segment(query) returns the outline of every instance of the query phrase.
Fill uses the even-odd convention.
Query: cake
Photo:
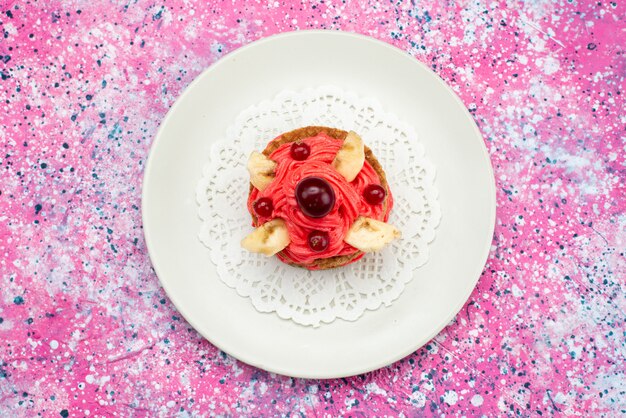
[[[247,165],[250,176],[250,189],[247,204],[255,229],[241,241],[242,247],[250,251],[277,257],[285,263],[313,270],[335,268],[357,261],[367,252],[377,251],[399,236],[401,232],[387,222],[393,203],[393,198],[382,166],[356,132],[318,126],[308,126],[285,133],[272,140],[262,152],[252,152]]]

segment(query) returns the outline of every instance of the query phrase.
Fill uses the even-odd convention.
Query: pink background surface
[[[3,1],[0,7],[0,206],[0,416],[185,416],[282,414],[315,415],[566,415],[616,416],[626,412],[625,342],[626,276],[625,46],[624,1],[435,2],[325,2],[189,1]],[[254,40],[280,32],[311,28],[354,31],[392,43],[428,65],[457,91],[483,133],[496,175],[498,212],[493,248],[479,284],[455,320],[423,349],[384,369],[358,377],[326,381],[301,380],[273,375],[248,366],[222,353],[197,334],[173,308],[152,270],[142,234],[140,199],[143,167],[158,125],[178,95],[201,71],[227,53]]]

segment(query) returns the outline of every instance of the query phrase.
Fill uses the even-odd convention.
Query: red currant
[[[310,146],[305,143],[294,142],[291,146],[290,150],[290,154],[293,159],[299,161],[306,160],[310,154]]]
[[[273,204],[271,198],[264,197],[259,199],[253,203],[253,208],[257,215],[261,217],[268,217],[272,215],[273,209]]]
[[[307,177],[302,180],[296,185],[295,194],[296,200],[300,208],[305,215],[314,218],[319,218],[325,216],[333,209],[335,202],[335,194],[330,184],[325,180],[319,177]]]
[[[366,187],[363,192],[363,196],[368,203],[372,205],[377,205],[383,202],[386,196],[386,191],[382,186],[375,184],[371,184]]]
[[[308,236],[308,244],[311,249],[316,252],[321,252],[328,248],[329,244],[330,244],[329,239],[329,234],[324,231],[318,231],[316,230],[311,232]]]

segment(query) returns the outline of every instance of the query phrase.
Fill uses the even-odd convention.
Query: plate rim
[[[475,288],[486,265],[493,241],[497,214],[496,188],[494,172],[484,138],[476,123],[458,95],[440,76],[408,52],[379,39],[357,33],[337,30],[322,30],[316,29],[284,32],[261,38],[240,47],[223,56],[202,71],[183,90],[163,118],[150,146],[142,179],[141,202],[141,214],[144,238],[150,262],[160,283],[170,300],[178,311],[193,328],[205,339],[222,351],[245,363],[269,372],[291,377],[311,379],[329,379],[353,376],[373,371],[392,364],[414,352],[424,346],[443,330],[458,313],[468,300]],[[479,142],[483,163],[487,169],[489,177],[488,187],[489,229],[485,235],[490,237],[482,251],[476,272],[471,273],[471,287],[469,282],[464,296],[454,307],[449,316],[441,320],[431,333],[410,347],[388,356],[381,355],[380,360],[360,367],[348,373],[310,373],[294,372],[282,367],[263,364],[245,351],[215,340],[201,332],[192,315],[187,314],[183,303],[175,296],[166,280],[162,279],[162,270],[159,262],[154,253],[154,246],[149,243],[153,240],[147,220],[149,211],[147,201],[147,185],[153,169],[156,151],[163,138],[165,129],[180,105],[200,81],[216,70],[228,60],[234,58],[250,49],[277,39],[311,35],[331,35],[351,38],[376,44],[406,58],[410,58],[413,64],[420,66],[434,76],[437,81],[452,97],[471,126]]]

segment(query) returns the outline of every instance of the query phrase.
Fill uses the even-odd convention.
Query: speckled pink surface
[[[626,413],[626,313],[626,104],[624,98],[626,27],[624,1],[450,2],[325,2],[189,1],[3,1],[0,5],[0,209],[0,416],[73,416],[346,415],[444,415],[448,416],[551,415],[617,416]],[[181,91],[204,69],[225,54],[249,42],[279,32],[308,28],[340,29],[369,35],[393,44],[428,65],[456,90],[482,130],[494,167],[497,185],[498,216],[492,252],[475,291],[455,320],[430,343],[407,358],[379,371],[352,378],[326,381],[301,380],[273,375],[238,362],[211,345],[184,321],[168,299],[151,268],[142,233],[140,202],[143,166],[160,121]]]

